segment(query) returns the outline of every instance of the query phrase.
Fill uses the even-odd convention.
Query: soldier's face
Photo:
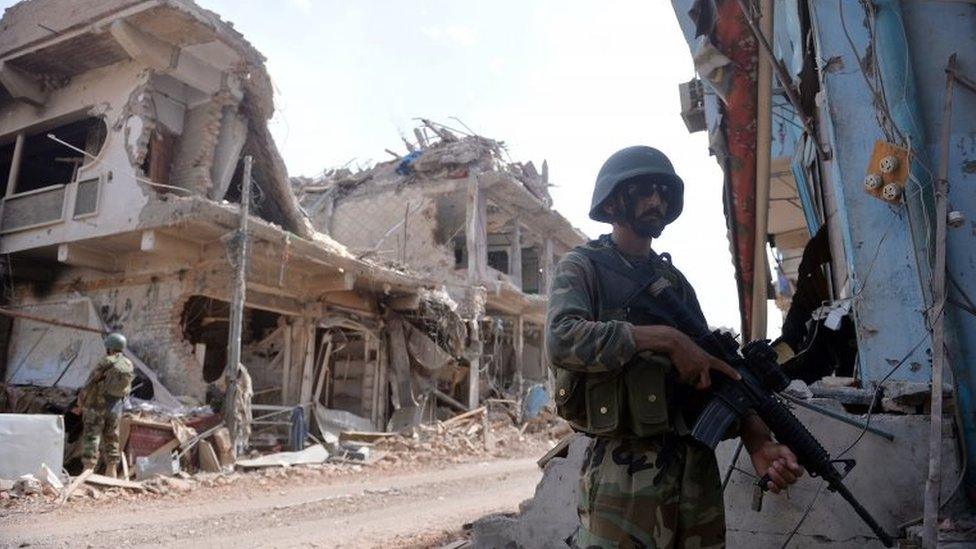
[[[637,235],[646,238],[655,238],[659,237],[666,223],[666,217],[668,205],[668,192],[667,185],[657,182],[645,182],[634,182],[626,184],[622,194],[627,202],[625,210],[628,214],[625,221]]]
[[[667,211],[668,204],[666,187],[662,184],[658,183],[643,184],[641,189],[637,190],[632,194],[634,202],[634,213],[635,221],[639,221],[651,223],[659,223],[663,224]]]

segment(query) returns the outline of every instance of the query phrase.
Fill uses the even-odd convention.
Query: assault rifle
[[[745,344],[740,354],[737,342],[730,334],[712,332],[692,315],[674,295],[665,279],[658,277],[648,287],[650,293],[676,314],[680,329],[689,334],[698,334],[695,339],[703,349],[732,366],[742,377],[741,381],[736,381],[718,372],[712,372],[711,399],[698,418],[691,433],[695,439],[714,449],[736,419],[741,418],[752,410],[761,418],[770,429],[778,442],[787,446],[795,453],[800,464],[814,477],[821,477],[827,482],[829,490],[837,493],[843,497],[886,547],[893,547],[893,539],[877,522],[843,483],[843,479],[855,465],[854,459],[833,460],[820,443],[776,396],[788,386],[790,381],[776,361],[776,353],[765,339]],[[765,491],[770,478],[765,474],[758,484]]]

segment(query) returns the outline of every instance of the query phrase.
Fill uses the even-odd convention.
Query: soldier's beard
[[[660,216],[656,217],[645,214],[638,217],[634,209],[633,205],[629,205],[626,212],[627,224],[637,235],[643,238],[659,238],[666,224],[663,220],[666,212],[662,212]]]
[[[664,225],[661,221],[645,218],[635,220],[630,224],[633,231],[639,236],[643,238],[658,238],[663,233]]]

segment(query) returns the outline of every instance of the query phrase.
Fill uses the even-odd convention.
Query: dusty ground
[[[384,460],[371,467],[329,464],[223,475],[199,475],[190,479],[155,483],[157,492],[137,494],[122,489],[90,490],[59,508],[49,495],[0,502],[0,547],[181,547],[434,547],[462,537],[461,526],[488,513],[517,510],[519,503],[532,495],[541,473],[534,461],[550,447],[551,441],[527,436],[518,444],[504,443],[481,455],[410,452]]]
[[[0,547],[144,547],[417,547],[434,545],[458,537],[462,525],[487,513],[516,510],[519,502],[531,496],[541,475],[534,456],[428,467],[403,474],[396,470],[362,471],[336,475],[330,470],[307,469],[308,474],[271,478],[261,474],[252,482],[242,482],[231,485],[199,486],[179,494],[135,500],[119,497],[73,503],[57,510],[53,504],[7,509],[0,514]]]

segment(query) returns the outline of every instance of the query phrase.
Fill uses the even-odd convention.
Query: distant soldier
[[[134,375],[134,366],[122,353],[126,345],[126,338],[120,333],[111,333],[106,337],[104,344],[108,355],[101,359],[93,369],[79,395],[79,404],[82,410],[84,428],[82,461],[84,469],[94,470],[98,463],[100,454],[105,465],[105,475],[115,478],[120,455],[119,438],[119,422],[122,410],[122,401],[128,395]]]

